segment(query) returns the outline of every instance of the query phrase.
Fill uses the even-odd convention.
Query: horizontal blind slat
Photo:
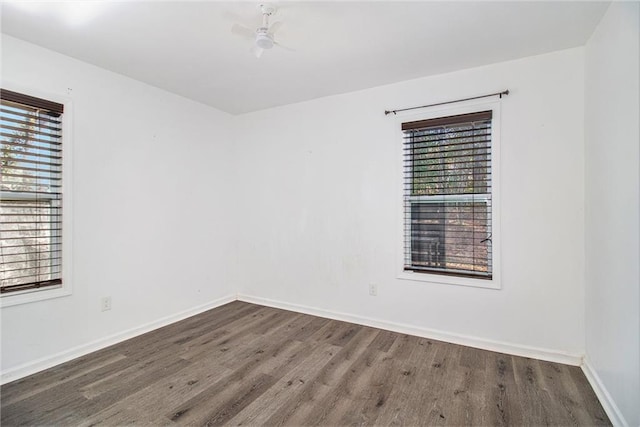
[[[17,118],[6,115],[0,119],[0,123],[11,123],[28,126],[29,127],[36,127],[39,129],[46,129],[52,131],[59,132],[61,129],[61,127],[55,123],[51,123],[50,121],[34,117],[23,117]],[[31,133],[36,131],[30,130]]]
[[[16,107],[15,104],[10,105],[7,103],[2,103],[0,100],[0,114],[3,118],[8,117],[16,117],[21,118],[25,120],[37,120],[41,122],[45,122],[49,123],[53,126],[61,127],[61,120],[55,117],[46,115],[39,115],[36,109],[28,109]]]
[[[22,106],[28,106],[34,108],[46,110],[52,113],[58,114],[62,114],[64,110],[64,105],[59,103],[36,97],[4,89],[0,89],[0,99]]]
[[[402,124],[402,130],[415,129],[421,129],[433,127],[437,127],[445,125],[449,126],[478,121],[484,121],[492,119],[492,111],[485,111],[483,112],[471,113],[452,116],[441,117],[430,119],[408,122]]]
[[[62,284],[62,279],[54,279],[52,280],[42,281],[30,283],[25,283],[17,285],[1,286],[0,291],[2,293],[6,293],[24,290],[40,288],[45,287],[57,286]]]
[[[46,172],[54,174],[59,174],[63,173],[61,171],[51,170],[46,170],[41,168],[33,167],[23,167],[15,168],[8,166],[6,168],[13,171],[27,171],[42,172]],[[3,168],[6,166],[2,166]]]
[[[34,256],[29,256],[29,254],[36,255],[38,256],[38,261],[47,261],[61,259],[61,253],[54,251],[49,251],[45,252],[32,252],[28,254],[23,254],[23,253],[11,255],[11,260],[2,262],[5,265],[19,263],[24,263],[33,260]],[[53,253],[58,253],[58,255],[52,256]],[[17,258],[22,257],[21,260]]]
[[[24,133],[24,135],[20,134],[11,134],[12,138],[16,138],[21,139],[23,138],[28,139],[32,134],[40,138],[53,138],[57,140],[61,137],[60,132],[50,131],[46,129],[42,128],[36,130],[30,129],[26,129],[23,127],[15,126],[9,125],[11,124],[2,123],[2,127],[6,134],[6,130],[14,131]]]
[[[13,160],[9,160],[9,156],[19,156],[22,158],[27,157],[40,158],[57,159],[61,159],[62,157],[60,153],[36,148],[33,151],[24,149],[20,150],[10,149],[4,149],[0,150],[0,153],[5,156],[8,162]],[[56,163],[61,165],[61,162]]]
[[[0,139],[0,144],[7,147],[18,147],[29,151],[42,151],[52,153],[60,153],[62,150],[60,144],[58,144],[51,146],[45,143],[39,143],[34,144],[27,142],[18,142],[3,140]]]
[[[38,143],[51,145],[54,146],[60,146],[62,141],[56,140],[54,141],[40,138],[33,136],[20,136],[19,140],[33,141]],[[0,129],[0,138],[4,138],[9,140],[9,142],[16,139],[16,135],[3,132],[3,129]],[[4,140],[1,141],[4,143]]]

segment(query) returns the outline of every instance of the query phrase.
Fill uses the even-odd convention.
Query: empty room
[[[0,416],[2,425],[109,426],[134,425],[404,425],[495,426],[640,425],[640,2],[554,1],[386,1],[348,2],[90,1],[1,1],[0,138]]]

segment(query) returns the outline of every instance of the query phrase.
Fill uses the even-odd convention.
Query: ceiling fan
[[[277,10],[275,6],[266,3],[257,5],[262,17],[262,24],[255,31],[243,25],[235,23],[231,28],[231,32],[244,38],[253,40],[254,44],[251,50],[258,59],[266,49],[271,49],[274,45],[289,50],[293,50],[282,45],[275,40],[274,36],[283,23],[275,22],[269,26],[269,18],[276,13]]]

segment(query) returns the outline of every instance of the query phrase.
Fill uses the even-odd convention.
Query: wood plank
[[[375,339],[371,344],[372,347],[379,351],[387,353],[391,347],[395,342],[399,334],[389,331],[381,330],[378,334]]]
[[[292,340],[307,341],[309,337],[315,333],[321,328],[331,321],[328,319],[313,316],[309,316],[309,322],[301,325],[296,331],[292,331],[290,337]]]
[[[424,364],[429,363],[430,341],[425,339],[406,335],[395,334],[397,338],[376,366],[370,377],[363,393],[355,399],[351,408],[342,418],[341,423],[347,425],[393,424],[398,423],[402,424],[402,420],[407,410],[409,396],[405,390],[416,387],[416,376],[419,368]]]
[[[253,357],[235,370],[232,375],[217,382],[202,392],[186,402],[174,408],[171,412],[166,414],[167,418],[182,423],[191,423],[202,424],[208,422],[216,424],[221,423],[237,415],[238,407],[249,404],[263,392],[277,381],[276,377],[266,374],[273,372],[280,374],[288,369],[287,361],[295,360],[295,355],[304,343],[293,341],[284,342],[280,341],[268,346],[261,352],[255,352]]]
[[[320,370],[317,376],[314,380],[325,385],[331,385],[335,386],[341,379],[351,364],[362,352],[366,351],[368,346],[379,332],[370,328],[363,328],[343,347],[333,356],[327,365]]]
[[[337,384],[352,364],[375,338],[377,331],[363,329],[350,340],[347,345],[334,354],[330,354],[331,358],[317,373],[311,381],[307,382],[298,395],[294,397],[284,405],[275,410],[272,416],[268,418],[265,424],[270,425],[303,425],[309,423],[308,415],[326,395],[334,389],[333,385]]]
[[[179,348],[191,339],[200,337],[203,331],[221,328],[236,320],[245,318],[263,307],[248,305],[237,302],[233,302],[221,307],[220,313],[216,308],[214,314],[211,310],[181,321],[114,345],[97,352],[119,353],[131,357],[143,356],[149,353]]]
[[[53,418],[57,418],[62,414],[67,414],[73,411],[77,408],[84,408],[88,401],[84,396],[77,392],[59,393],[52,393],[44,392],[38,394],[39,399],[35,399],[31,396],[23,400],[18,401],[6,406],[2,405],[1,418],[1,424],[5,426],[24,425],[50,425]]]
[[[333,389],[332,393],[327,394],[323,398],[318,400],[312,409],[306,416],[306,420],[304,424],[315,425],[339,425],[341,418],[354,406],[354,400],[367,391],[366,387],[375,365],[377,365],[378,360],[382,358],[383,354],[368,345],[364,350],[349,366]]]
[[[522,418],[529,423],[540,425],[552,425],[553,416],[558,414],[550,403],[550,398],[547,393],[542,387],[538,364],[536,360],[528,358],[512,357],[515,374],[516,387],[521,401]],[[567,419],[562,417],[557,424],[567,424]]]
[[[538,361],[538,364],[541,376],[541,386],[549,396],[551,400],[558,404],[557,407],[559,411],[563,412],[563,416],[567,421],[567,425],[582,425],[592,420],[580,407],[577,402],[580,398],[577,388],[574,383],[566,366],[554,363],[542,361]]]
[[[98,388],[91,388],[93,394],[83,406],[70,413],[65,413],[62,411],[53,415],[49,421],[57,425],[74,425],[78,424],[88,417],[105,409],[117,402],[124,402],[128,400],[129,396],[153,383],[157,382],[164,375],[170,375],[184,369],[190,365],[190,362],[175,357],[165,359],[162,363],[155,366],[149,366],[141,369],[143,373],[129,378],[121,378],[120,382],[107,388],[103,388],[107,384],[103,384]],[[85,398],[90,393],[84,392]]]
[[[123,402],[117,402],[83,420],[80,425],[88,426],[93,425],[116,425],[149,424],[149,414],[163,414],[167,409],[175,406],[177,402],[184,402],[201,393],[213,383],[229,377],[233,372],[229,370],[211,366],[210,362],[205,360],[192,363],[189,369],[183,369],[169,375],[164,375],[156,382],[131,395]],[[167,421],[163,423],[174,423],[163,415],[160,420]]]
[[[3,386],[2,391],[2,405],[8,405],[45,391],[51,388],[62,384],[119,361],[126,359],[126,355],[106,353],[99,355],[92,353],[87,355],[49,369]]]
[[[213,348],[217,348],[226,351],[230,348],[239,346],[239,342],[247,343],[246,336],[256,337],[260,334],[254,330],[255,327],[271,320],[276,314],[266,310],[259,310],[254,312],[249,316],[232,319],[222,327],[218,328],[214,328],[203,333],[200,336],[183,343],[178,351],[181,357],[188,359],[196,359]]]
[[[579,367],[571,366],[566,366],[569,375],[573,381],[578,393],[576,401],[582,410],[580,415],[575,416],[589,420],[583,424],[589,424],[601,426],[604,425],[610,425],[610,421],[598,399],[594,391],[591,387],[587,379],[582,371]]]
[[[264,391],[262,387],[270,387],[279,378],[306,358],[313,350],[310,346],[298,341],[293,341],[289,339],[286,333],[288,323],[283,323],[280,327],[280,335],[275,331],[270,340],[261,340],[261,345],[250,348],[247,357],[236,360],[236,369],[231,376],[216,384],[173,410],[167,417],[175,421],[179,419],[181,423],[223,423],[234,417],[243,405],[248,405]],[[249,389],[242,388],[245,382],[253,383]],[[203,412],[205,405],[208,409]]]
[[[229,424],[234,425],[263,425],[267,424],[267,420],[273,411],[281,408],[303,391],[305,384],[311,383],[319,370],[326,365],[333,355],[339,351],[339,347],[330,345],[320,345],[315,347],[313,352],[302,362],[289,372],[282,375],[280,380],[270,389],[261,396],[237,416],[230,420]]]
[[[477,357],[476,363],[469,363],[461,357],[467,352],[461,351],[459,365],[450,376],[453,392],[448,396],[450,400],[447,404],[449,408],[445,408],[446,421],[448,425],[458,425],[473,426],[486,412],[486,400],[483,395],[483,391],[487,381],[486,377],[487,373],[486,367],[481,364],[487,360],[480,355],[484,352],[480,350],[474,349],[468,353],[470,357],[475,352]],[[469,366],[477,365],[475,368]]]
[[[402,376],[397,376],[396,385],[390,398],[396,402],[396,410],[381,414],[383,418],[377,421],[383,424],[387,422],[395,424],[412,425],[420,424],[439,425],[446,423],[446,415],[442,412],[450,407],[445,403],[449,401],[448,393],[453,391],[449,374],[453,367],[458,363],[457,354],[458,346],[427,340],[426,345],[414,346],[412,352],[408,354],[407,360],[401,361],[399,366]]]
[[[245,379],[245,381],[234,383],[232,388],[221,391],[217,398],[222,400],[218,403],[212,405],[209,399],[188,402],[172,414],[170,419],[181,424],[192,424],[212,426],[215,425],[222,425],[235,416],[259,396],[272,386],[277,381],[273,377],[260,373],[256,375]]]
[[[482,424],[499,426],[524,425],[526,420],[522,416],[522,404],[529,404],[526,402],[521,402],[519,396],[515,380],[515,371],[513,365],[511,356],[499,353],[487,352],[487,377],[484,396],[485,400],[486,413],[481,418]]]

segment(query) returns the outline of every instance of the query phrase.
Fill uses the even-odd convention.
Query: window
[[[494,274],[494,231],[493,211],[492,138],[493,110],[489,110],[402,123],[403,145],[403,271],[408,272],[454,277],[445,283],[458,283],[461,277],[490,282]]]
[[[62,286],[62,271],[62,122],[63,104],[2,89],[0,93],[0,155],[0,291],[3,296],[21,291]]]

